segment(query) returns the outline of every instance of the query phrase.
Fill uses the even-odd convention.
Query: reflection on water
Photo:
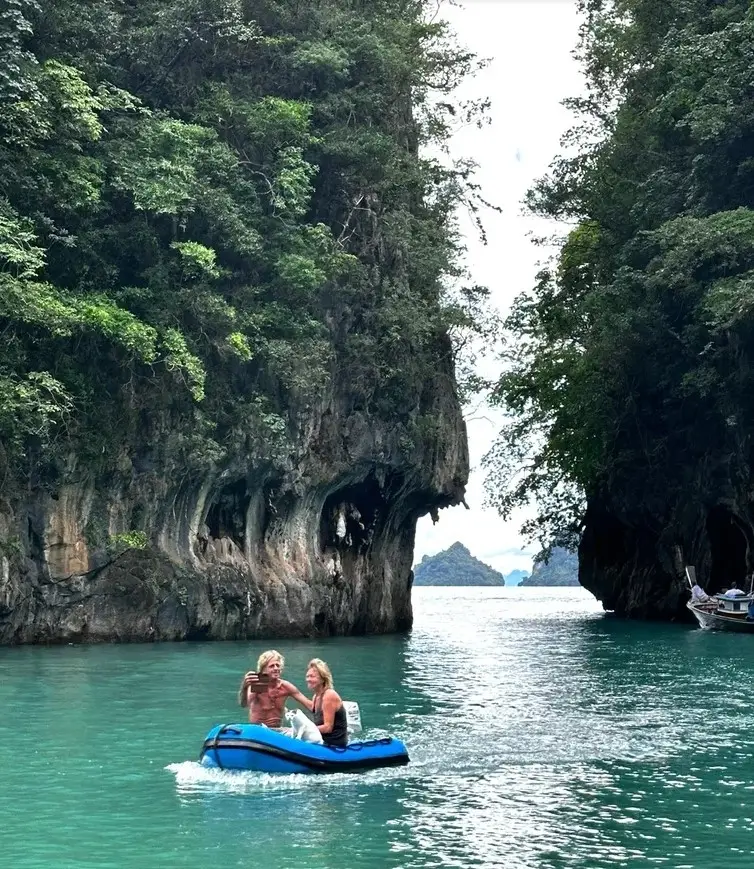
[[[206,731],[216,723],[240,720],[235,694],[240,677],[267,643],[240,643],[0,649],[0,733],[2,857],[14,869],[251,866],[306,869],[427,869],[431,867],[504,867],[508,869],[599,869],[659,866],[699,869],[749,869],[754,851],[754,682],[752,637],[706,633],[684,626],[640,624],[608,618],[582,589],[530,589],[416,588],[416,628],[407,636],[280,642],[288,661],[285,675],[302,686],[305,663],[316,654],[331,662],[341,694],[360,703],[367,738],[389,732],[408,743],[411,765],[353,775],[277,776],[205,770],[195,761]]]

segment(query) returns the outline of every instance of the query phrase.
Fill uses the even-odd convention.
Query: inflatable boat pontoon
[[[390,737],[360,742],[351,742],[345,748],[308,743],[260,725],[248,724],[219,725],[211,730],[205,740],[200,757],[201,764],[206,767],[231,770],[258,771],[270,773],[318,773],[351,772],[383,767],[408,764],[409,757],[404,743]]]

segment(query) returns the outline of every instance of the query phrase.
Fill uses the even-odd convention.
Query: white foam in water
[[[205,767],[195,760],[168,764],[164,769],[175,774],[178,792],[182,794],[190,794],[219,792],[243,794],[261,790],[297,790],[314,786],[320,787],[327,786],[341,787],[353,783],[356,778],[362,780],[383,780],[396,777],[410,777],[411,773],[410,767],[401,766],[380,768],[362,772],[357,776],[347,773],[335,773],[324,776],[308,774],[273,774],[250,771],[221,770],[215,767]],[[388,735],[384,730],[374,728],[361,735],[361,739],[365,740],[381,738]]]
[[[168,765],[164,768],[175,775],[178,792],[182,794],[220,792],[244,794],[260,790],[298,790],[314,786],[320,788],[324,786],[342,787],[354,783],[355,779],[366,780],[406,777],[409,767],[389,767],[361,772],[357,776],[347,773],[335,773],[324,776],[308,774],[273,774],[250,771],[221,770],[217,768],[204,767],[198,761],[185,761]]]
[[[304,774],[278,775],[248,771],[236,771],[208,768],[195,761],[185,761],[180,763],[169,764],[165,769],[175,774],[177,787],[180,793],[196,793],[214,791],[245,793],[261,789],[299,789],[312,777]]]

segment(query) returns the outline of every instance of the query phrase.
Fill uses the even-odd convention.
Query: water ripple
[[[390,733],[406,741],[412,760],[407,767],[331,776],[275,776],[204,769],[193,759],[209,727],[238,713],[232,702],[238,678],[262,644],[183,644],[176,646],[0,651],[8,666],[0,683],[0,763],[4,771],[0,813],[4,819],[3,858],[16,869],[131,869],[152,865],[198,869],[211,866],[319,869],[428,869],[434,867],[493,869],[609,869],[659,866],[669,869],[747,869],[754,864],[754,674],[751,637],[716,635],[681,626],[629,623],[607,618],[581,589],[416,589],[416,626],[409,636],[284,643],[291,677],[299,680],[307,659],[319,653],[332,664],[341,693],[360,702],[368,736]]]

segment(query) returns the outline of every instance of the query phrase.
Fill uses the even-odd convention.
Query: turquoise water
[[[414,592],[416,623],[410,636],[277,643],[288,659],[286,675],[302,687],[305,662],[316,652],[331,663],[342,696],[359,701],[368,736],[390,733],[406,741],[413,761],[408,767],[326,777],[279,777],[204,771],[195,761],[206,731],[215,723],[240,720],[235,695],[240,677],[267,643],[238,643],[0,649],[0,866],[16,869],[93,869],[251,867],[310,869],[427,869],[431,867],[494,867],[540,869],[660,866],[737,869],[754,865],[754,637],[708,633],[682,626],[627,623],[604,617],[591,597],[581,589],[419,589]]]

